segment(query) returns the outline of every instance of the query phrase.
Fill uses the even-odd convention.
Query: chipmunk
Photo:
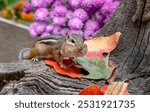
[[[70,35],[65,37],[65,38],[54,35],[51,35],[53,36],[47,38],[41,39],[36,42],[32,48],[26,48],[21,51],[19,55],[19,59],[21,60],[25,60],[30,59],[34,62],[39,60],[46,59],[53,59],[59,62],[60,66],[64,68],[66,68],[67,67],[63,64],[63,60],[65,57],[72,58],[81,57],[85,55],[87,51],[87,46],[84,42],[83,38],[79,35]]]

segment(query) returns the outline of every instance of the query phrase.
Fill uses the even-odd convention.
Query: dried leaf
[[[100,89],[98,85],[92,85],[90,86],[89,86],[83,89],[79,94],[80,95],[103,95],[104,94]]]
[[[94,52],[92,51],[100,52],[98,51],[110,53],[113,49],[115,49],[119,40],[121,33],[119,32],[115,32],[115,33],[107,37],[97,37],[91,40],[89,40],[85,41],[85,43],[88,47],[88,52]]]
[[[62,68],[61,67],[58,62],[57,62],[53,60],[45,60],[45,63],[50,66],[53,66],[56,72],[63,75],[73,78],[81,78],[82,77],[80,71],[80,69],[74,66],[70,67],[66,69]]]
[[[112,82],[108,87],[105,93],[105,95],[121,95],[126,94],[124,93],[128,85],[128,83],[122,82]]]

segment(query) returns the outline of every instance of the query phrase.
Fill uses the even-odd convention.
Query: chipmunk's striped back
[[[58,36],[54,35],[50,35],[52,36],[46,38],[40,39],[36,42],[36,43],[48,45],[53,45],[57,43],[57,44],[61,42],[64,42],[66,38],[67,37]]]

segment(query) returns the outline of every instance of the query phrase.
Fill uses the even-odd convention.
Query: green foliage
[[[17,0],[0,0],[0,10],[7,6],[13,5],[17,3],[19,1]]]
[[[22,24],[26,26],[28,26],[33,22],[23,21],[22,19],[21,24]]]

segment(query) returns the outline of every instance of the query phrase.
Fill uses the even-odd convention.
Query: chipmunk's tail
[[[19,58],[20,62],[21,60],[25,60],[29,58],[27,57],[31,54],[30,53],[31,48],[25,48],[21,50],[19,54]]]

